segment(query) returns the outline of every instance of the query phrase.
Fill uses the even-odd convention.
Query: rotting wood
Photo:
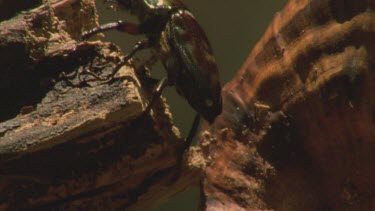
[[[0,76],[1,95],[0,134],[0,209],[52,209],[57,210],[140,209],[150,206],[157,202],[164,200],[198,181],[200,172],[198,167],[182,168],[178,179],[174,180],[177,173],[175,168],[183,140],[172,122],[172,118],[167,105],[160,99],[153,108],[151,114],[144,114],[143,109],[147,104],[155,82],[146,78],[139,79],[132,66],[123,66],[111,83],[103,83],[86,74],[74,75],[75,71],[81,72],[86,69],[104,76],[109,74],[122,58],[119,49],[114,45],[98,41],[76,43],[81,31],[96,24],[94,2],[89,0],[50,0],[49,5],[42,4],[0,23],[0,66],[4,67]],[[60,74],[64,73],[74,76],[67,80]]]
[[[224,109],[222,115],[210,126],[206,125],[200,141],[201,154],[206,160],[205,180],[203,184],[204,200],[203,210],[370,210],[374,208],[375,184],[372,179],[375,175],[374,161],[375,149],[375,7],[374,1],[300,0],[290,0],[282,11],[277,14],[265,33],[234,78],[223,89]]]

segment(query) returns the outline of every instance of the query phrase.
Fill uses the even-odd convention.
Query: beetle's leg
[[[161,96],[162,92],[166,87],[169,83],[166,77],[162,79],[158,82],[158,83],[152,95],[151,101],[149,103],[144,112],[146,114],[148,114],[150,111],[157,98],[159,98]]]
[[[153,65],[157,62],[159,58],[157,54],[156,53],[152,53],[151,57],[144,62],[141,67],[143,67],[136,70],[138,71],[136,72],[138,76],[143,77],[149,78],[152,77],[148,74],[150,74],[150,70]]]
[[[66,74],[65,72],[61,72],[58,76],[58,79],[60,79],[64,81],[68,86],[78,88],[90,86],[86,81],[82,81],[81,77],[80,79],[82,73],[81,68],[76,68],[72,73]],[[73,82],[74,77],[75,78],[78,78],[79,82],[78,84]],[[55,82],[57,81],[55,80],[54,80]]]
[[[119,63],[119,65],[123,65],[127,63],[129,59],[133,57],[135,53],[139,51],[140,50],[141,50],[152,47],[150,45],[150,41],[147,39],[143,39],[145,40],[138,41],[133,48],[128,54],[124,56],[123,60]]]
[[[139,25],[134,23],[123,21],[122,22],[121,20],[114,23],[110,23],[99,26],[92,29],[88,31],[82,33],[81,38],[82,40],[90,37],[100,32],[102,32],[114,29],[131,34],[141,34],[141,31]],[[125,56],[124,60],[117,65],[116,66],[111,74],[106,78],[102,78],[100,77],[96,74],[90,71],[86,71],[84,72],[88,74],[99,80],[105,81],[105,83],[113,79],[113,77],[118,71],[122,65],[126,63],[129,59],[138,49],[143,47],[143,43],[138,42],[133,49],[129,58],[126,58],[129,56]],[[125,59],[127,60],[124,62]]]
[[[97,27],[96,27],[91,30],[87,31],[82,34],[81,39],[86,39],[97,33],[106,31],[114,29],[134,35],[142,34],[143,32],[139,24],[123,21],[119,21],[114,23],[110,23]],[[109,82],[109,81],[113,80],[114,75],[118,72],[122,65],[126,64],[131,57],[133,57],[136,52],[143,49],[151,47],[150,43],[151,42],[147,39],[137,42],[136,44],[130,52],[125,56],[124,57],[122,61],[118,64],[116,66],[110,75],[105,79],[104,78],[105,83]],[[90,75],[92,75],[96,78],[100,78],[91,72]]]
[[[200,121],[200,115],[197,113],[195,116],[193,123],[189,132],[188,136],[185,141],[184,143],[183,150],[184,152],[188,150],[189,146],[190,147],[194,137],[197,131]]]
[[[183,164],[183,159],[185,154],[191,145],[191,144],[196,133],[200,122],[200,115],[197,113],[195,116],[192,126],[186,139],[184,143],[183,148],[179,149],[182,150],[177,152],[179,153],[178,155],[177,162],[174,175],[173,175],[171,180],[170,183],[172,184],[179,178]]]
[[[108,75],[106,80],[105,83],[109,82],[113,80],[114,76],[119,70],[122,66],[128,62],[130,58],[132,58],[137,51],[145,49],[150,47],[150,43],[148,39],[143,39],[145,40],[138,41],[131,51],[130,50],[129,54],[125,55],[123,59],[118,63],[111,73],[111,74]]]
[[[83,56],[79,55],[78,57],[78,61],[81,66],[70,73],[68,74],[64,72],[60,73],[59,78],[67,81],[67,83],[71,85],[75,83],[73,83],[73,79],[78,79],[79,84],[73,86],[78,87],[82,87],[83,84],[85,86],[88,85],[87,80],[82,78],[83,75],[89,75],[93,77],[94,79],[99,80],[105,80],[107,79],[101,77],[96,73],[94,73],[98,71],[95,70],[102,70],[108,64],[104,64],[98,65],[100,64],[95,64],[95,66],[93,66],[95,62],[98,59],[102,59],[105,57],[102,55],[99,54],[95,55]],[[92,69],[95,69],[93,73]]]
[[[148,39],[143,39],[145,40],[138,41],[129,54],[125,55],[123,59],[117,64],[116,65],[111,73],[105,78],[103,78],[94,73],[89,70],[85,70],[84,73],[88,74],[99,80],[103,81],[103,83],[107,83],[113,80],[115,74],[119,71],[122,66],[128,62],[130,58],[132,58],[137,51],[145,49],[150,47],[150,43]]]
[[[91,63],[87,66],[89,67],[84,66],[81,72],[80,70],[77,74],[78,79],[81,84],[83,81],[81,77],[82,75],[86,74],[91,76],[98,80],[105,80],[99,76],[95,73],[91,71],[93,63]]]
[[[153,93],[152,98],[150,102],[146,108],[145,111],[146,114],[150,112],[151,109],[157,98],[159,98],[162,93],[162,92],[169,84],[169,83],[166,77],[165,77],[159,81]],[[191,128],[189,132],[188,136],[184,142],[183,151],[185,151],[189,148],[196,133],[200,122],[200,115],[197,113],[195,117]]]
[[[100,32],[108,31],[109,30],[116,29],[120,31],[135,35],[141,34],[142,33],[140,29],[139,24],[131,23],[132,22],[122,21],[121,20],[114,23],[110,23],[99,26],[92,29],[88,31],[82,33],[81,38],[82,39],[86,39]]]

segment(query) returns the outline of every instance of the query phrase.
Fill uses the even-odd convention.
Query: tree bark
[[[374,1],[300,0],[290,0],[281,13],[277,14],[265,33],[234,78],[223,89],[224,108],[222,113],[213,125],[206,125],[200,143],[202,154],[206,161],[205,176],[203,186],[204,210],[373,210],[375,206],[374,158],[375,152],[375,6]]]
[[[199,178],[199,168],[186,168],[185,161],[181,170],[177,162],[180,156],[183,140],[173,123],[168,107],[161,99],[157,101],[150,114],[145,114],[144,110],[150,99],[155,82],[145,77],[138,77],[133,65],[121,67],[114,80],[105,84],[86,71],[95,73],[102,77],[108,76],[123,57],[117,47],[109,43],[95,42],[77,42],[82,31],[97,25],[94,0],[55,0],[36,3],[27,8],[21,7],[18,15],[4,15],[3,20],[0,24],[0,64],[2,71],[0,78],[1,89],[0,142],[0,210],[29,209],[77,210],[126,209],[142,209],[184,190],[187,186],[197,182]],[[18,8],[11,2],[4,2],[8,8]]]

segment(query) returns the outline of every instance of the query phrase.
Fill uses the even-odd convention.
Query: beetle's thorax
[[[180,9],[186,9],[186,6],[179,0],[117,0],[118,4],[130,11],[131,14],[138,16],[138,17],[141,23],[151,21],[151,19],[160,19],[169,18],[171,13]]]
[[[161,31],[164,30],[165,25],[172,15],[180,10],[187,10],[186,6],[179,0],[117,0],[118,4],[122,7],[126,9],[133,15],[137,16],[140,22],[141,29],[150,39],[158,40]]]

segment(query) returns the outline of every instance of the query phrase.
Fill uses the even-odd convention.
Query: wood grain
[[[212,126],[206,125],[201,136],[201,149],[207,164],[204,186],[205,210],[355,210],[371,210],[374,206],[375,183],[371,180],[375,175],[374,161],[375,137],[375,26],[374,1],[298,0],[290,0],[282,11],[277,13],[263,36],[235,76],[223,89],[224,107],[223,113]]]

